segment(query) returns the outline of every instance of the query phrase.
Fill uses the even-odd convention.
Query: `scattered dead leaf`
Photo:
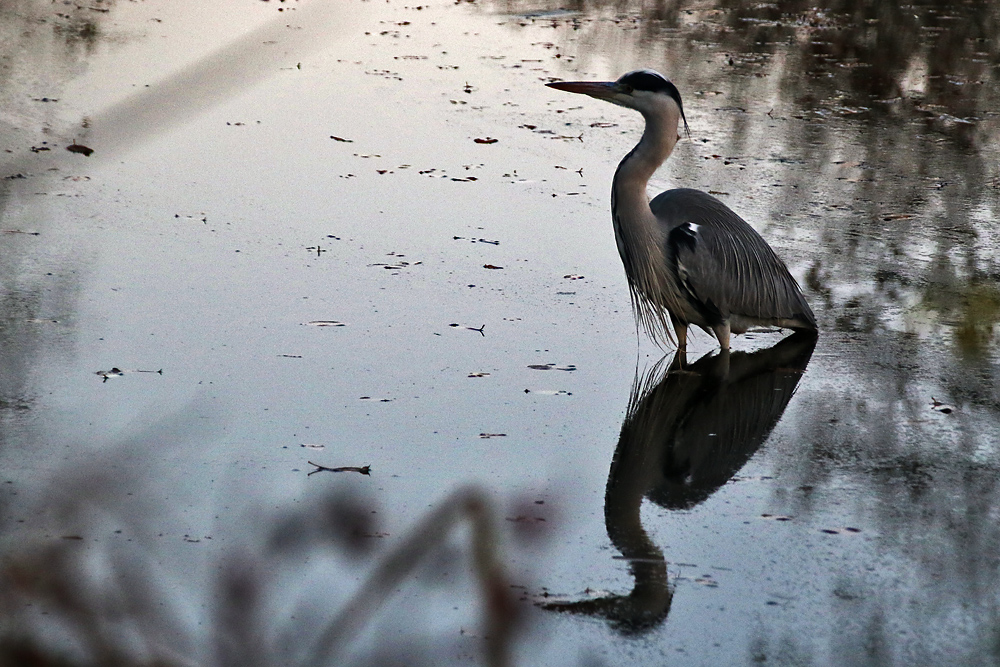
[[[81,144],[74,143],[74,144],[69,145],[65,148],[70,152],[81,154],[85,156],[90,156],[94,151],[93,149]]]

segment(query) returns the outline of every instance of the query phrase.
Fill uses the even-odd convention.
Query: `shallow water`
[[[733,3],[700,5],[346,2],[338,6],[233,0],[225,3],[104,3],[66,11],[25,1],[3,6],[2,173],[0,228],[0,444],[3,548],[9,562],[33,545],[70,545],[98,584],[136,567],[170,609],[175,664],[209,662],[223,590],[216,582],[232,553],[259,555],[279,519],[322,506],[330,492],[376,512],[363,557],[292,554],[271,582],[262,624],[307,643],[409,529],[460,485],[476,483],[491,500],[502,534],[501,557],[527,620],[512,642],[515,664],[991,664],[1000,661],[997,322],[1000,318],[996,228],[999,195],[996,9],[989,4],[845,5],[833,10]],[[802,284],[823,331],[813,349],[790,349],[779,332],[738,336],[728,370],[706,358],[685,374],[667,373],[662,351],[637,333],[607,211],[614,167],[641,133],[641,119],[629,111],[544,88],[555,79],[605,80],[645,65],[668,74],[681,90],[691,131],[650,187],[696,187],[715,193],[764,234]],[[348,646],[351,664],[467,663],[479,659],[483,640],[464,531],[458,531]],[[12,617],[6,636],[39,621],[38,604]],[[371,465],[372,474],[310,472],[309,460],[330,467]],[[688,359],[713,353],[713,340],[695,333]],[[74,142],[94,149],[90,157],[64,150]]]

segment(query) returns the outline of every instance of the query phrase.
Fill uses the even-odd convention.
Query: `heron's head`
[[[671,81],[659,73],[648,68],[629,72],[612,82],[556,82],[545,84],[549,87],[568,92],[583,94],[621,106],[640,111],[647,119],[653,117],[668,117],[672,115],[684,123],[685,130],[689,132],[679,91]]]

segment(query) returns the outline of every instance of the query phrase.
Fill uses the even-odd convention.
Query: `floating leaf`
[[[81,154],[85,156],[90,156],[94,151],[94,150],[84,145],[73,143],[75,144],[68,145],[65,149],[71,152]]]

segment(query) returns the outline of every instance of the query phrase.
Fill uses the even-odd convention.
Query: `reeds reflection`
[[[663,622],[669,614],[673,593],[664,553],[650,538],[641,523],[640,510],[644,497],[667,509],[689,509],[707,499],[738,472],[765,441],[784,412],[813,353],[816,337],[805,332],[787,338],[770,348],[751,353],[708,354],[689,366],[675,356],[667,365],[666,358],[635,380],[628,410],[611,466],[605,494],[605,525],[610,540],[628,562],[635,584],[631,593],[574,601],[549,602],[542,605],[547,610],[602,617],[623,634],[643,632]]]

